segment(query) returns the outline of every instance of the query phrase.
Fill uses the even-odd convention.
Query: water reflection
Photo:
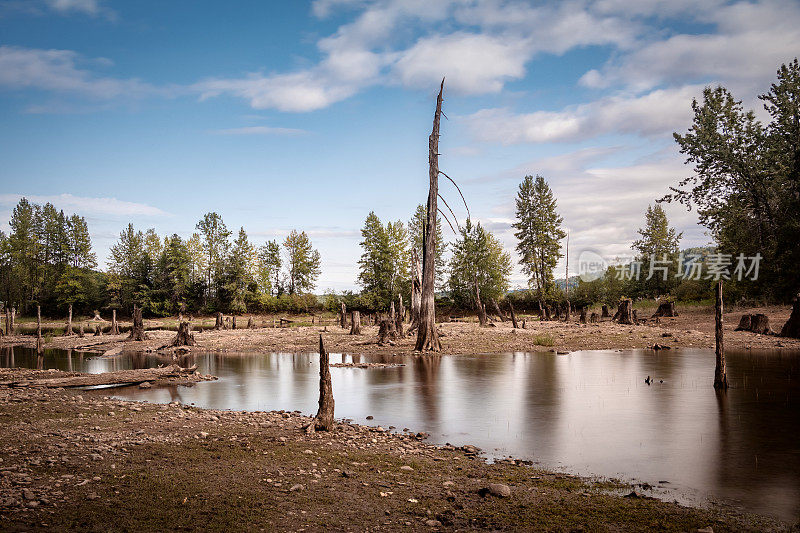
[[[609,351],[577,352],[566,355],[517,353],[490,357],[403,357],[331,356],[332,362],[403,362],[407,366],[381,369],[331,368],[337,414],[364,423],[367,415],[375,416],[371,423],[429,432],[434,443],[475,444],[494,456],[514,455],[578,473],[635,478],[655,485],[664,479],[675,491],[672,496],[709,496],[740,504],[747,509],[792,520],[800,519],[800,407],[798,403],[800,352],[727,352],[730,391],[719,392],[712,388],[714,362],[713,351],[687,349],[664,352],[640,351]],[[166,402],[177,400],[212,408],[258,410],[283,409],[315,413],[318,389],[318,358],[316,354],[286,354],[240,355],[201,354],[179,361],[183,366],[197,364],[201,372],[219,375],[220,382],[198,384],[191,388],[118,389],[113,393],[122,398]],[[46,350],[43,367],[94,372],[155,366],[172,360],[151,354],[128,354],[110,359]],[[7,366],[36,366],[38,362],[34,351],[8,348],[0,359]],[[656,379],[651,386],[643,381],[648,375]]]

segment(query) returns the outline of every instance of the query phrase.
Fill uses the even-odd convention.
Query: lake
[[[490,459],[508,456],[535,461],[544,467],[586,475],[610,477],[652,485],[654,496],[696,504],[712,500],[793,521],[800,517],[800,353],[783,351],[733,351],[726,354],[731,389],[724,393],[713,390],[714,351],[694,349],[655,351],[646,350],[521,353],[484,356],[344,356],[331,353],[331,362],[393,362],[407,365],[393,368],[331,368],[337,418],[349,418],[359,423],[429,432],[431,443],[476,444]],[[205,353],[192,356],[202,372],[219,376],[221,380],[188,387],[106,389],[99,393],[126,399],[159,402],[175,401],[215,409],[316,411],[318,395],[318,354],[219,354]],[[129,354],[108,358],[48,349],[43,367],[95,372],[154,366],[165,361],[153,355]],[[35,353],[18,348],[0,352],[0,366],[37,367]],[[644,382],[648,375],[655,381],[650,385]]]

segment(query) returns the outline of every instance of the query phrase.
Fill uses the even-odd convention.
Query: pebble
[[[488,486],[489,493],[497,497],[505,498],[511,496],[511,489],[508,485],[502,484],[497,484],[493,483]]]
[[[300,491],[304,490],[305,486],[301,484],[297,484],[295,485],[293,485],[290,489],[289,488],[290,492]]]
[[[400,470],[408,471],[412,471],[414,470],[411,466],[407,465],[404,465],[400,467]]]
[[[433,519],[429,519],[425,521],[425,525],[429,527],[441,527],[442,525],[440,521]]]

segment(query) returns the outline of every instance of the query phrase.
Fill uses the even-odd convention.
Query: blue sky
[[[361,225],[371,209],[382,219],[407,219],[427,194],[427,145],[437,84],[446,75],[440,167],[460,183],[472,211],[513,252],[513,200],[523,175],[540,173],[550,181],[570,235],[571,257],[588,248],[610,257],[627,254],[648,204],[690,173],[677,152],[671,133],[689,128],[691,99],[707,84],[724,83],[748,106],[760,109],[756,96],[766,91],[778,66],[800,54],[800,3],[788,0],[755,2],[622,0],[535,2],[488,0],[317,0],[313,2],[120,2],[97,0],[0,0],[0,229],[6,230],[10,211],[21,195],[86,216],[101,263],[125,224],[188,237],[205,211],[218,211],[232,230],[244,226],[254,243],[285,236],[292,228],[307,230],[324,261],[318,290],[355,288]],[[693,214],[678,206],[667,206],[672,221],[684,234],[684,247],[709,242]],[[443,182],[444,195],[463,220],[456,192]],[[524,286],[524,278],[517,270],[511,284]]]

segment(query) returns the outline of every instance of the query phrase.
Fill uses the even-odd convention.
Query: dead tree
[[[340,317],[340,327],[343,329],[347,328],[346,327],[346,306],[344,302],[341,302]]]
[[[399,311],[395,315],[395,327],[398,338],[402,337],[404,335],[403,330],[403,319],[405,311],[402,301],[402,296],[398,295],[399,307]]]
[[[192,346],[196,345],[194,337],[191,332],[191,327],[189,321],[181,321],[178,326],[177,334],[176,335],[171,342],[169,346],[175,347],[182,346]]]
[[[415,247],[411,251],[412,258],[411,301],[409,335],[418,328],[419,324],[421,300],[421,289],[422,277],[418,253]]]
[[[512,302],[510,300],[508,301],[509,305],[510,314],[512,321],[513,327],[514,329],[518,329],[518,325],[513,306]]]
[[[438,178],[439,174],[438,155],[439,134],[444,80],[443,78],[438,93],[432,131],[429,137],[429,193],[427,201],[426,223],[423,229],[423,269],[419,326],[417,330],[417,336],[415,350],[420,352],[427,351],[439,352],[441,348],[438,332],[435,326],[435,260],[436,234],[438,214]]]
[[[64,331],[64,336],[69,336],[73,335],[72,326],[72,316],[73,308],[72,304],[69,304],[68,309],[68,313],[65,332]]]
[[[227,330],[231,329],[231,317],[225,317],[225,319],[223,323],[223,329]]]
[[[316,431],[329,431],[333,429],[334,425],[334,402],[330,369],[329,356],[324,347],[322,335],[320,335],[319,349],[320,359],[320,378],[318,410],[317,414],[306,428],[306,433],[313,433]]]
[[[127,340],[139,341],[143,341],[149,339],[144,330],[142,315],[142,309],[134,305],[133,318],[133,322],[130,333]]]
[[[793,304],[792,312],[789,318],[782,328],[780,334],[783,337],[787,337],[800,338],[800,293],[795,298]]]
[[[603,304],[602,307],[601,314],[601,318],[607,318],[611,317],[608,306],[607,304]]]
[[[715,349],[716,361],[714,379],[714,388],[724,390],[728,388],[724,350],[723,327],[723,312],[722,281],[721,280],[716,284],[715,299],[715,329],[716,351]]]
[[[477,310],[479,322],[479,326],[487,326],[487,319],[485,306],[482,302],[480,296],[480,289],[476,278],[474,285],[475,289],[475,302]]]
[[[351,311],[351,324],[350,335],[361,335],[360,324],[360,315],[359,311]]]
[[[494,309],[499,318],[500,318],[501,322],[505,322],[507,320],[506,319],[495,298],[491,298],[491,301]]]
[[[383,346],[387,344],[390,345],[394,345],[396,338],[396,330],[394,322],[388,319],[384,319],[379,322],[378,339],[378,345]]]
[[[568,322],[570,318],[571,306],[571,304],[569,300],[567,300],[565,310],[565,319],[564,317],[565,322]]]
[[[219,330],[224,328],[223,317],[222,313],[218,312],[216,316],[215,324],[214,328],[215,330]]]
[[[41,331],[41,307],[37,305],[37,331],[36,346],[37,354],[41,355],[43,352],[43,341]]]
[[[580,314],[579,322],[582,324],[586,324],[587,322],[587,306],[583,305],[585,306],[581,307]]]
[[[403,298],[401,294],[398,294],[398,314],[401,324],[404,320],[405,322],[406,314],[406,309],[404,305]]]
[[[666,301],[660,303],[656,311],[651,318],[660,317],[677,317],[678,314],[675,308],[675,301]]]
[[[632,325],[635,324],[633,316],[632,301],[630,298],[624,298],[620,300],[618,309],[614,316],[612,320],[616,321],[620,324]]]
[[[119,330],[119,326],[116,319],[116,309],[112,309],[112,321],[110,333],[112,335],[119,335],[120,331]]]

